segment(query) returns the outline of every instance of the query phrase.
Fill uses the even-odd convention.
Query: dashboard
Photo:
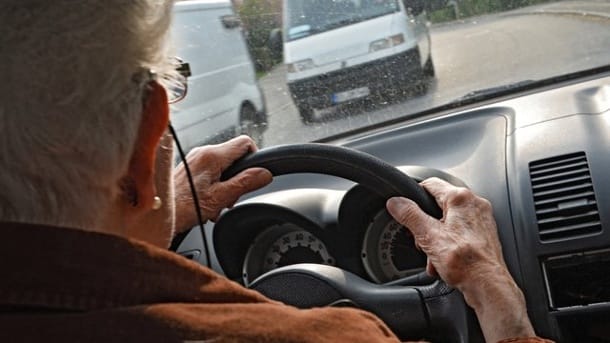
[[[435,176],[471,189],[492,203],[505,259],[511,273],[525,294],[530,317],[539,335],[567,342],[598,342],[610,340],[610,330],[603,324],[610,313],[610,280],[606,275],[610,267],[610,162],[610,72],[569,80],[458,110],[449,110],[403,121],[327,142],[348,147],[374,155],[395,166],[417,180]],[[390,218],[384,208],[385,201],[371,190],[347,180],[320,174],[293,174],[275,177],[272,184],[250,195],[224,214],[216,224],[207,223],[205,229],[212,258],[211,266],[229,278],[247,286],[266,273],[283,266],[299,263],[313,263],[337,266],[375,284],[383,285],[421,274],[426,264],[426,257],[418,250],[409,234]],[[201,246],[201,233],[193,229],[179,251],[193,251]],[[207,264],[200,255],[196,255],[200,263]]]
[[[283,266],[301,263],[315,263],[336,266],[353,273],[369,281],[381,284],[414,275],[424,270],[427,257],[415,246],[412,236],[390,217],[385,208],[385,200],[361,186],[355,186],[346,192],[342,191],[321,189],[301,189],[297,191],[282,191],[239,206],[220,222],[218,241],[222,251],[231,251],[226,256],[221,253],[226,275],[247,285],[266,272]],[[243,217],[251,218],[244,224]],[[224,236],[225,232],[227,236],[234,235],[233,239]]]

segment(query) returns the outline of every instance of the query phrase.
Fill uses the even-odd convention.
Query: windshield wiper
[[[537,82],[537,80],[528,79],[505,85],[498,86],[481,89],[470,92],[452,102],[453,103],[460,103],[466,101],[478,100],[482,100],[487,98],[491,96],[501,96],[527,87]]]
[[[350,17],[352,18],[347,18],[334,22],[327,24],[324,28],[324,30],[329,30],[340,27],[345,26],[362,21],[364,19],[357,17]]]
[[[319,27],[310,27],[306,30],[305,30],[290,34],[289,32],[288,37],[289,35],[288,40],[290,41],[295,40],[309,36],[315,34],[322,32],[326,30],[325,28],[323,29]]]

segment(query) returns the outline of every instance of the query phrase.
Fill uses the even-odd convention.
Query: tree
[[[262,71],[268,70],[276,63],[271,56],[268,46],[269,35],[272,30],[281,26],[281,0],[244,0],[238,11],[242,21],[247,43],[253,57],[257,70]]]

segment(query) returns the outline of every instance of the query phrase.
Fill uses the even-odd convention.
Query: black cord
[[[196,190],[191,172],[187,162],[186,157],[178,139],[177,134],[170,121],[169,128],[172,135],[182,162],[183,162],[191,190],[194,204],[202,236],[207,267],[211,268],[211,263],[210,254],[208,250],[207,238],[205,232],[203,219]]]

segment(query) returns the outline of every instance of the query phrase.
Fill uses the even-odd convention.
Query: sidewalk
[[[591,1],[564,1],[540,5],[524,8],[521,10],[517,10],[525,13],[534,14],[564,14],[599,17],[610,19],[610,2],[603,0],[594,1],[590,0]]]

